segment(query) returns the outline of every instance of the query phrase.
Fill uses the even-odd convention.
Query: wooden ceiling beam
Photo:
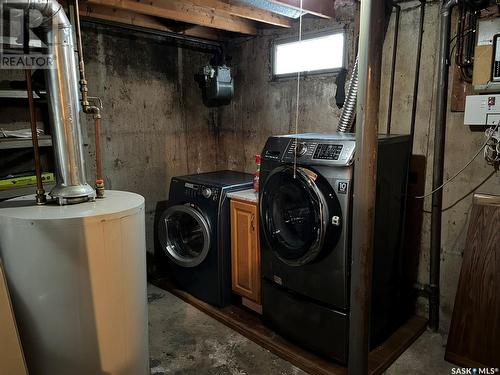
[[[334,0],[302,0],[302,9],[306,12],[320,17],[327,18],[333,18],[335,14],[334,9]],[[300,10],[300,0],[268,0],[274,3],[285,6]]]
[[[183,2],[211,9],[211,10],[218,11],[239,17],[273,25],[288,28],[292,27],[292,23],[289,18],[273,13],[269,11],[241,4],[231,0],[184,0]]]
[[[85,17],[108,21],[160,31],[211,40],[219,40],[221,36],[219,31],[210,28],[199,26],[193,26],[181,31],[175,30],[163,24],[161,21],[154,17],[141,14],[125,10],[99,5],[91,5],[86,1],[82,3],[81,11],[81,15]]]
[[[121,9],[146,15],[174,20],[223,30],[245,34],[253,35],[257,34],[257,28],[253,21],[218,12],[191,4],[167,0],[139,0],[135,1],[127,0],[88,0],[89,3]]]

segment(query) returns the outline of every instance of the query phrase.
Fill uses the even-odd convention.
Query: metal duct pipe
[[[443,181],[444,158],[445,136],[447,105],[449,63],[448,59],[449,53],[449,46],[451,19],[452,10],[459,0],[447,0],[441,5],[440,18],[440,35],[436,103],[433,169],[433,180],[432,187],[433,191],[442,185]],[[429,326],[433,331],[437,331],[439,327],[440,270],[441,235],[442,203],[442,188],[433,193],[432,200],[431,227],[430,252],[430,275],[429,322]]]
[[[348,88],[347,93],[346,99],[344,105],[337,129],[337,131],[342,132],[350,132],[354,123],[356,115],[356,105],[358,90],[359,79],[358,78],[358,60],[359,56],[357,56],[353,67],[351,78]]]
[[[77,74],[74,51],[72,27],[61,5],[55,0],[2,0],[3,4],[15,9],[36,10],[42,15],[49,55],[53,56],[55,66],[45,70],[45,75],[54,149],[56,169],[56,185],[49,194],[61,204],[78,203],[95,197],[95,190],[86,183],[81,130],[79,115],[80,110]]]

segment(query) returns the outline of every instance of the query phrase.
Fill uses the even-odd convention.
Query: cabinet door
[[[231,231],[232,253],[232,288],[234,292],[260,305],[261,295],[260,264],[259,238],[258,235],[259,231],[258,222],[257,205],[236,200],[231,200]]]

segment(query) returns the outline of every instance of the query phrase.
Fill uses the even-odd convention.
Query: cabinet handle
[[[251,231],[254,232],[255,230],[255,224],[254,226],[255,218],[255,214],[252,214],[251,217]]]

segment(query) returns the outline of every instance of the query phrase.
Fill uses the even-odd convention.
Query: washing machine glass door
[[[185,267],[193,267],[199,265],[206,257],[210,248],[210,228],[208,222],[198,209],[190,205],[176,205],[167,209],[162,216],[159,225],[159,239],[163,249],[167,256],[176,264]]]
[[[338,218],[341,214],[340,204],[332,189],[325,179],[309,169],[298,167],[295,172],[293,166],[281,166],[271,172],[262,189],[260,207],[263,232],[269,245],[281,261],[292,266],[299,266],[311,262],[319,256],[323,249],[325,238],[329,238],[328,247],[333,248],[340,237],[341,225],[331,225],[330,216]]]

